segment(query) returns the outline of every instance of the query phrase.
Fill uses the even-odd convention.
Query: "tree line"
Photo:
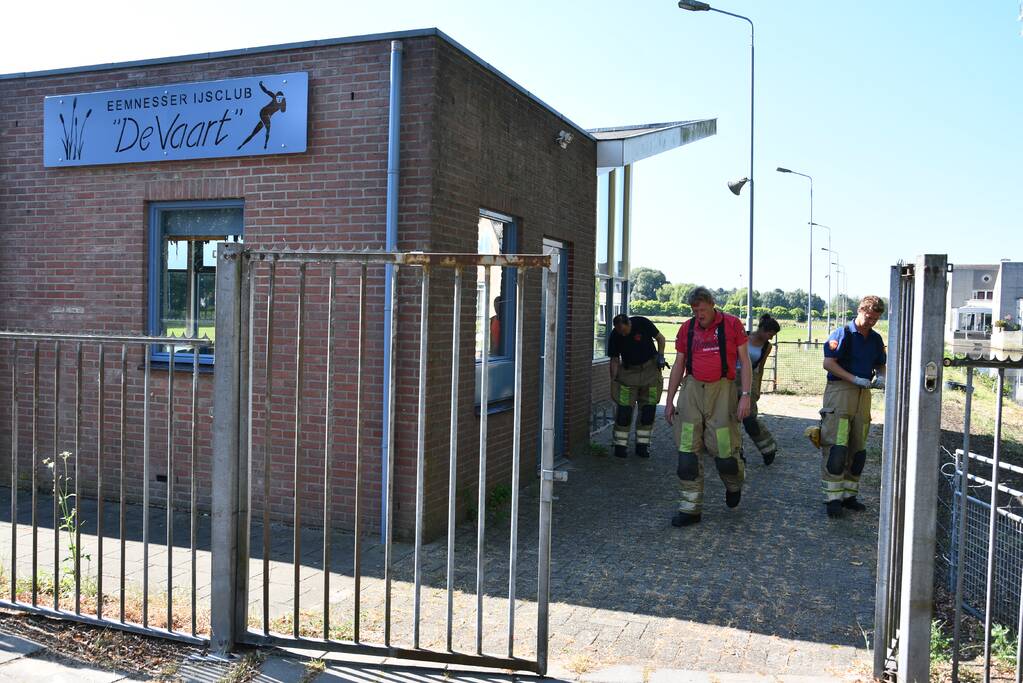
[[[687,302],[690,292],[698,285],[691,283],[670,283],[662,271],[644,267],[638,267],[631,270],[629,301],[629,311],[639,315],[691,315],[691,310]],[[787,291],[777,288],[765,291],[753,291],[753,312],[755,316],[769,314],[778,319],[801,321],[806,321],[807,291],[800,289]],[[723,311],[744,318],[746,311],[747,288],[726,289],[708,287]],[[832,315],[841,318],[849,318],[856,307],[859,299],[840,294],[832,298]],[[811,299],[811,315],[815,318],[824,317],[827,309],[826,301],[815,293]]]

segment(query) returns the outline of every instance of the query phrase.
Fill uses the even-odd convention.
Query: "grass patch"
[[[596,457],[606,457],[610,454],[606,445],[594,442],[590,442],[588,449],[590,455]]]
[[[248,683],[253,680],[259,675],[261,666],[267,657],[266,651],[253,651],[244,655],[217,683]]]

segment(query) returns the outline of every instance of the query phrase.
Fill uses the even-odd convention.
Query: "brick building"
[[[629,169],[639,159],[714,133],[714,120],[586,132],[436,29],[431,29],[0,77],[0,329],[192,336],[211,332],[216,243],[238,240],[253,248],[384,250],[387,246],[389,121],[395,91],[400,98],[400,158],[396,186],[396,248],[402,251],[539,253],[556,249],[564,258],[559,453],[569,456],[587,448],[595,343],[627,296]],[[353,518],[354,368],[359,324],[371,340],[363,372],[365,482],[363,520],[376,525],[380,518],[385,286],[381,271],[369,270],[367,318],[359,322],[349,271],[339,273],[337,369],[325,377],[325,271],[314,267],[307,274],[305,329],[310,347],[305,355],[298,446],[302,463],[298,495],[305,519],[318,518],[327,475],[337,526],[350,526]],[[524,322],[523,482],[533,474],[538,421],[540,279],[527,278],[525,301],[514,302],[508,274],[495,276],[491,292],[498,326],[491,346],[493,395],[488,428],[488,488],[508,482],[512,465],[508,370],[515,315]],[[275,314],[272,413],[267,434],[254,434],[254,452],[269,453],[273,517],[289,519],[294,498],[295,373],[296,273],[282,266]],[[170,473],[164,440],[167,411],[152,400],[149,482],[142,478],[141,375],[129,378],[123,472],[114,454],[122,447],[116,434],[103,439],[105,481],[138,499],[145,484],[158,503],[168,479],[184,503],[193,471],[209,480],[209,422],[199,423],[197,462],[178,456]],[[443,529],[447,499],[452,277],[441,273],[431,284],[426,523],[428,536]],[[411,531],[415,479],[419,308],[418,277],[404,272],[399,279],[395,508],[398,533]],[[476,496],[479,384],[477,303],[470,285],[462,303],[459,508],[470,508]],[[51,453],[76,442],[87,487],[98,464],[97,400],[84,398],[81,438],[75,442],[65,390],[57,404],[39,405],[38,453]],[[7,407],[0,417],[0,447],[11,453],[12,421],[23,423],[15,447],[23,484],[33,469],[29,398],[18,396],[19,419]],[[32,349],[7,345],[1,350],[5,385],[32,386]],[[174,373],[174,420],[190,414],[191,353]],[[332,419],[337,447],[330,473],[323,473],[326,383],[337,392]],[[211,407],[212,350],[201,348],[197,415]],[[166,347],[153,354],[150,396],[166,396],[170,361]],[[112,387],[119,381],[118,347],[107,348],[103,374]],[[253,462],[253,511],[263,508],[263,466]],[[81,367],[87,378],[98,373],[97,349],[86,344]],[[257,360],[253,375],[254,406],[262,405],[263,369]],[[218,113],[178,122],[173,115],[201,105]],[[188,426],[175,426],[171,441],[187,451]],[[42,373],[39,396],[54,396],[53,379]],[[75,367],[74,348],[66,344],[60,355],[65,368]],[[116,431],[117,409],[107,409],[103,431]],[[129,370],[142,366],[143,353],[133,348],[126,362]],[[392,90],[394,49],[398,51],[400,87]],[[41,363],[53,362],[53,349],[43,348]],[[201,507],[208,505],[209,488],[199,491]],[[607,255],[618,241],[618,262]]]

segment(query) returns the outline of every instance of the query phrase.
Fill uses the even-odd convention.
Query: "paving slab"
[[[2,665],[22,657],[28,656],[36,653],[42,650],[42,646],[30,640],[16,636],[4,633],[0,633],[0,665]]]
[[[63,660],[51,659],[43,657],[21,657],[0,666],[0,683],[25,683],[29,681],[44,681],[48,683],[111,683],[127,680],[127,676],[121,673],[104,671],[89,666]]]

